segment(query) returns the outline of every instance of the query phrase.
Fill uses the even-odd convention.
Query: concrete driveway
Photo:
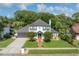
[[[14,54],[18,53],[23,46],[24,44],[28,39],[29,38],[16,38],[13,42],[4,49],[1,51],[0,52],[0,53],[5,54],[11,54],[16,53]]]
[[[22,48],[22,47],[26,41],[27,40],[29,39],[27,38],[15,38],[17,39],[8,46],[6,47],[9,48]]]

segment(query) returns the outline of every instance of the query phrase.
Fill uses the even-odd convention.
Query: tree
[[[4,26],[7,26],[9,23],[9,21],[7,17],[5,16],[0,16],[0,22],[3,23]]]
[[[15,22],[14,23],[18,25],[19,29],[20,28],[35,21],[38,19],[38,13],[32,11],[24,10],[17,10],[15,13],[15,18],[14,16]]]
[[[32,11],[23,10],[19,10],[15,12],[15,19],[19,21],[23,21],[29,23],[33,21],[33,20],[37,20],[37,13]]]
[[[72,18],[64,15],[65,14],[59,14],[61,15],[56,15],[54,19],[52,17],[52,23],[54,28],[60,33],[60,37],[61,39],[66,41],[70,43],[74,40],[71,38],[73,38],[71,32],[70,31],[71,25],[72,27],[73,22]]]
[[[55,17],[54,15],[49,13],[43,12],[39,12],[38,15],[39,18],[48,23],[48,20]]]
[[[79,19],[79,12],[77,12],[73,14],[72,17],[75,19]]]
[[[60,37],[61,39],[66,41],[70,43],[71,45],[73,42],[72,34],[68,33],[68,34],[63,33],[59,35],[61,36]]]
[[[79,22],[79,12],[77,12],[72,15],[72,16],[75,22]]]

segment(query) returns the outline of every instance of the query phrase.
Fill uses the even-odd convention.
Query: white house
[[[56,37],[57,37],[59,33],[52,28],[51,27],[51,20],[49,20],[49,23],[47,23],[40,19],[36,20],[38,21],[33,22],[33,23],[26,26],[21,29],[20,29],[17,31],[18,35],[17,37],[26,37],[26,32],[36,32],[38,35],[38,31],[39,32],[43,33],[47,31],[48,32],[52,32],[55,38]],[[41,35],[42,35],[42,34],[41,33]]]
[[[43,21],[39,19],[40,20],[38,20],[35,22],[31,24],[30,23],[29,29],[28,27],[29,32],[37,32],[41,31],[42,33],[47,32],[45,31],[51,32],[51,25],[46,23]]]

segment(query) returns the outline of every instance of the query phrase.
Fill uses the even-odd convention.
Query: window
[[[49,29],[51,28],[47,27],[47,31],[49,31]]]
[[[46,27],[43,27],[43,30],[46,30]]]
[[[41,29],[40,25],[39,28],[40,29]]]
[[[49,31],[49,27],[43,27],[43,30]]]
[[[32,27],[30,27],[30,30],[32,30]]]
[[[37,27],[30,27],[30,30],[37,30]]]

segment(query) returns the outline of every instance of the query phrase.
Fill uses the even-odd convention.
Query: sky
[[[79,11],[79,4],[77,3],[0,3],[0,16],[2,16],[13,17],[15,12],[18,10],[29,10],[37,12],[48,12],[54,14],[58,14],[65,13],[65,15],[70,16],[74,13]]]

